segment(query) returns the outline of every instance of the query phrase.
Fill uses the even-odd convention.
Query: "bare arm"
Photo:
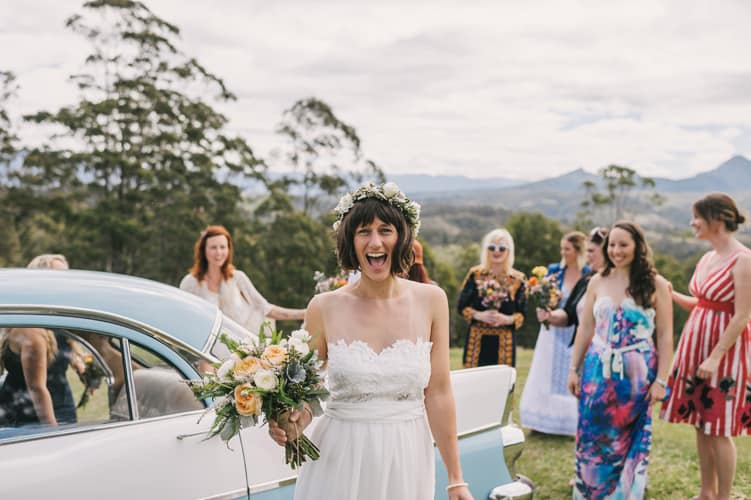
[[[548,310],[537,307],[536,310],[537,318],[539,322],[547,320],[551,325],[556,326],[562,327],[567,326],[568,322],[568,317],[566,313],[563,309]]]
[[[672,286],[670,286],[670,293],[673,301],[680,307],[685,310],[689,312],[695,307],[699,300],[695,297],[677,292],[672,289]]]
[[[579,326],[577,330],[571,358],[571,366],[568,377],[568,384],[569,391],[577,397],[580,397],[580,378],[579,371],[585,355],[589,347],[594,335],[595,323],[593,309],[597,294],[597,290],[601,277],[598,275],[590,279],[584,299],[584,304],[580,321]]]
[[[21,328],[17,330],[22,338],[20,355],[23,373],[33,404],[36,413],[40,423],[50,425],[57,425],[53,407],[52,399],[46,384],[47,376],[47,360],[48,348],[44,330],[37,328]]]
[[[305,319],[306,309],[295,309],[287,308],[275,305],[272,304],[271,311],[266,315],[269,317],[276,320],[296,320],[300,321]]]
[[[463,483],[463,477],[459,458],[456,428],[456,412],[450,377],[449,348],[449,315],[447,298],[443,290],[436,287],[431,287],[430,301],[432,313],[431,340],[433,344],[431,355],[431,377],[425,393],[425,403],[428,419],[433,436],[447,470],[449,484]],[[449,498],[472,498],[466,486],[449,489]]]
[[[666,392],[665,382],[669,372],[672,361],[673,349],[673,316],[672,303],[669,284],[662,276],[657,276],[656,281],[655,303],[656,315],[656,330],[658,357],[657,380],[650,386],[649,393],[653,403],[664,399]]]
[[[697,371],[697,375],[701,378],[709,378],[715,373],[723,356],[736,342],[738,337],[751,321],[751,255],[746,254],[740,256],[733,268],[732,272],[735,290],[735,311],[726,328],[719,340],[707,359],[702,362]]]

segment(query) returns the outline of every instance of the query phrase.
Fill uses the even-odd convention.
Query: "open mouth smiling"
[[[366,256],[369,264],[374,267],[380,267],[384,265],[386,261],[387,257],[386,253],[367,253]]]

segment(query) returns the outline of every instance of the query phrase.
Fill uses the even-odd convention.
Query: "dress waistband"
[[[623,353],[634,351],[644,352],[652,349],[652,342],[645,340],[641,340],[635,343],[621,347],[615,348],[600,337],[595,336],[592,343],[604,349],[599,356],[602,364],[603,378],[608,379],[611,375],[616,373],[623,379]]]
[[[699,298],[697,305],[697,307],[702,307],[702,308],[734,314],[734,302],[730,301],[713,301],[703,298]]]
[[[376,399],[362,402],[328,401],[324,411],[328,417],[341,420],[377,422],[395,422],[411,420],[424,416],[424,402],[420,400],[413,400],[393,401]]]

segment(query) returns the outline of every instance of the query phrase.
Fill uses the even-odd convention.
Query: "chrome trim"
[[[514,443],[508,445],[504,444],[503,449],[504,461],[509,471],[513,475],[516,471],[516,463],[520,457],[523,451],[524,447],[524,442]]]
[[[206,411],[204,410],[193,410],[189,412],[178,413],[146,418],[135,421],[111,421],[84,426],[71,425],[71,427],[62,429],[56,428],[47,432],[42,432],[38,434],[29,434],[0,438],[0,448],[7,444],[55,438],[59,436],[63,436],[100,431],[136,425],[142,425],[147,423],[184,417],[192,415],[200,416]]]
[[[232,500],[236,499],[240,497],[248,497],[248,491],[246,488],[242,488],[221,493],[205,497],[201,497],[196,500]]]
[[[213,326],[212,327],[210,334],[205,343],[202,349],[202,353],[210,355],[210,352],[219,336],[223,315],[220,309],[217,308]]]
[[[499,423],[491,424],[462,432],[457,434],[457,439],[461,440],[462,439],[468,438],[478,434],[501,428],[503,424]]]
[[[516,382],[512,383],[508,393],[506,402],[501,420],[502,423],[507,424],[512,423],[512,412],[514,404],[514,397],[515,383]]]
[[[175,437],[179,440],[182,440],[198,436],[207,436],[209,432],[205,431],[199,431],[201,432],[189,433],[179,434]]]
[[[15,304],[11,305],[3,304],[0,308],[0,314],[40,314],[52,316],[77,317],[88,319],[103,321],[144,331],[170,347],[185,350],[196,356],[205,358],[212,362],[219,362],[215,357],[191,346],[163,331],[150,325],[116,314],[104,311],[70,306]]]
[[[290,485],[295,484],[298,476],[291,476],[286,478],[278,480],[270,481],[253,485],[250,486],[250,493],[252,494]]]
[[[489,500],[530,500],[534,498],[535,487],[533,482],[528,478],[522,475],[517,474],[512,482],[497,486],[490,493],[488,497]]]
[[[122,344],[121,351],[126,380],[127,396],[130,406],[129,412],[131,420],[135,421],[139,420],[139,416],[132,365],[132,360],[130,350],[129,340],[124,337],[120,339]]]

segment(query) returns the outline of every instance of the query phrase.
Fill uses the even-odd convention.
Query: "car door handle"
[[[207,434],[206,431],[202,431],[198,432],[185,434],[179,434],[175,437],[179,440],[183,440],[187,438],[195,437],[200,436],[204,436]]]

